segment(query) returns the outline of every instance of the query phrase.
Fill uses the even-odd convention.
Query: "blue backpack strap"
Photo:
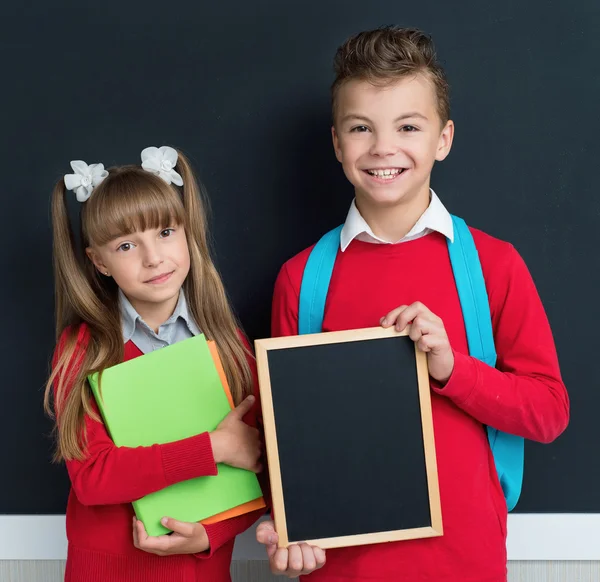
[[[469,229],[464,220],[452,215],[454,235],[454,242],[447,239],[449,252],[465,325],[470,355],[493,367],[496,365],[496,357],[491,318],[487,293],[477,250]]]
[[[496,366],[496,355],[488,297],[477,251],[469,228],[461,218],[452,215],[454,230],[454,242],[448,241],[449,252],[464,319],[470,355],[492,366]],[[515,507],[521,492],[524,463],[524,438],[502,432],[488,426],[487,432],[497,471],[509,511]]]
[[[343,224],[326,234],[320,239],[311,252],[304,271],[299,300],[298,335],[321,332],[325,306],[330,280],[340,244],[340,237]]]

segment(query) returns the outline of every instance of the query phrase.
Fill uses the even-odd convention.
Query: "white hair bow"
[[[143,169],[161,177],[169,184],[173,183],[179,186],[183,185],[182,177],[174,170],[178,159],[178,155],[176,150],[168,146],[163,146],[159,148],[153,146],[144,149],[141,153],[142,165]]]
[[[100,163],[92,164],[88,166],[84,161],[77,160],[69,162],[75,174],[65,174],[64,179],[65,185],[68,190],[75,191],[78,202],[84,202],[88,200],[95,187],[101,183],[108,175],[108,171],[104,170],[104,165]]]

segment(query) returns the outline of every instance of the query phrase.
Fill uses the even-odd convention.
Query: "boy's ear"
[[[87,256],[94,265],[99,272],[104,275],[108,275],[108,270],[102,261],[100,255],[91,247],[87,247],[85,250]]]
[[[438,146],[435,159],[438,161],[443,161],[449,154],[452,146],[454,134],[454,124],[452,120],[448,120],[440,135],[438,142]]]
[[[342,160],[342,155],[341,150],[339,144],[339,138],[336,131],[335,126],[332,126],[331,129],[333,145],[335,153],[337,159],[341,164]]]

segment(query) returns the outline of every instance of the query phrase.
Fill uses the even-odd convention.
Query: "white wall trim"
[[[600,560],[600,514],[509,514],[507,547],[509,560],[559,560],[563,561],[578,560]],[[0,560],[65,560],[67,547],[64,516],[40,516],[30,515],[14,516],[0,515]],[[234,560],[265,560],[264,550],[254,541],[254,527],[238,537],[234,553]]]

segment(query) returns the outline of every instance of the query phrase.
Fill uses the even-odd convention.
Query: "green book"
[[[116,446],[132,447],[148,446],[176,441],[208,431],[213,431],[231,410],[227,397],[204,335],[202,334],[106,369],[98,387],[98,374],[91,375],[88,379],[108,431]],[[256,474],[219,463],[217,476],[205,476],[178,483],[139,499],[132,504],[137,516],[144,524],[150,537],[169,532],[159,521],[165,516],[188,522],[198,522],[261,497],[262,493]]]

